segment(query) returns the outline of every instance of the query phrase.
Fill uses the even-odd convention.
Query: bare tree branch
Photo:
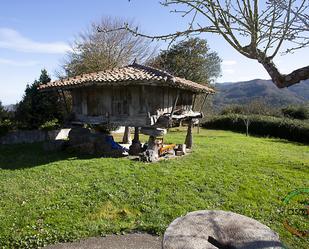
[[[266,70],[276,85],[280,88],[287,87],[309,78],[309,66],[298,69],[286,75],[280,73],[273,61],[280,51],[283,54],[290,53],[296,50],[309,47],[309,0],[270,0],[266,2],[255,0],[162,0],[161,4],[166,7],[175,7],[174,13],[180,14],[184,17],[192,17],[187,30],[164,35],[153,36],[144,34],[136,29],[132,28],[127,25],[114,30],[108,30],[98,27],[98,32],[110,32],[120,30],[126,30],[135,35],[154,40],[169,40],[172,42],[179,37],[184,36],[195,35],[203,33],[215,33],[221,36],[237,51],[248,58],[258,61]],[[205,24],[202,26],[196,21],[204,18]],[[286,51],[282,51],[284,46]]]

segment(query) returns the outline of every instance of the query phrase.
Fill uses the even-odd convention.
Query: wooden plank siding
[[[189,91],[173,89],[174,88],[151,86],[129,86],[125,87],[91,87],[79,89],[72,89],[73,111],[77,120],[81,122],[90,123],[104,123],[111,122],[119,125],[142,126],[151,126],[156,119],[163,114],[170,113],[177,95],[178,90],[180,94],[179,99],[175,110],[183,109],[189,111],[192,107],[193,94]]]

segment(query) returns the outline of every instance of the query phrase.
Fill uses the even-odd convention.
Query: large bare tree
[[[246,57],[257,61],[262,64],[272,79],[276,86],[280,88],[287,87],[309,78],[309,66],[297,69],[288,74],[282,74],[272,60],[280,53],[291,53],[296,50],[304,48],[309,46],[309,17],[308,13],[309,7],[309,0],[270,0],[266,1],[252,0],[163,0],[162,5],[173,8],[173,12],[181,14],[184,17],[190,18],[190,23],[186,30],[177,32],[172,34],[153,36],[143,34],[136,29],[132,29],[128,24],[121,28],[125,29],[138,36],[147,38],[169,40],[173,41],[179,37],[208,32],[219,34],[225,39],[227,43],[240,53]],[[99,31],[106,30],[99,28]]]
[[[72,46],[72,51],[67,54],[65,61],[62,67],[65,75],[58,73],[60,77],[70,77],[88,73],[97,72],[127,65],[136,60],[139,62],[143,63],[152,58],[157,48],[152,44],[150,40],[135,35],[125,29],[110,33],[97,33],[97,25],[105,29],[116,29],[122,26],[126,21],[118,18],[104,17],[98,22],[93,22],[87,30],[79,34]],[[123,142],[127,144],[130,140],[130,131],[129,127],[126,127]],[[133,27],[132,21],[127,27]]]
[[[131,63],[136,60],[142,63],[150,59],[155,51],[153,44],[147,39],[137,36],[126,30],[120,30],[110,33],[97,33],[97,25],[105,29],[116,29],[122,26],[126,21],[118,18],[104,17],[98,22],[93,22],[87,30],[78,34],[72,46],[71,50],[67,55],[63,64],[64,76],[74,76],[86,73],[96,72],[126,65]],[[133,26],[132,21],[129,27]]]

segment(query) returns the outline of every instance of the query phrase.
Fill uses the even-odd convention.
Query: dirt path
[[[146,234],[130,234],[126,235],[111,235],[104,237],[99,237],[91,238],[71,243],[65,243],[47,246],[43,249],[161,249],[162,238],[160,237],[150,235]]]

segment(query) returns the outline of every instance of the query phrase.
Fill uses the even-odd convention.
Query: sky
[[[53,79],[56,79],[56,72],[60,67],[77,34],[89,27],[90,23],[106,16],[133,19],[137,25],[140,25],[144,33],[155,35],[169,33],[182,30],[187,26],[188,21],[180,16],[170,12],[170,9],[161,6],[157,0],[104,0],[1,0],[0,9],[0,101],[5,105],[14,104],[21,100],[26,86],[39,77],[41,69],[46,68]],[[201,36],[207,40],[211,49],[217,51],[222,60],[222,76],[216,80],[220,82],[232,82],[243,81],[260,78],[265,79],[269,78],[262,66],[255,61],[245,58],[228,45],[220,36],[209,34]],[[294,54],[278,57],[276,61],[282,73],[287,73],[292,70],[307,65],[309,49],[305,49]],[[161,43],[162,50],[167,46]]]

